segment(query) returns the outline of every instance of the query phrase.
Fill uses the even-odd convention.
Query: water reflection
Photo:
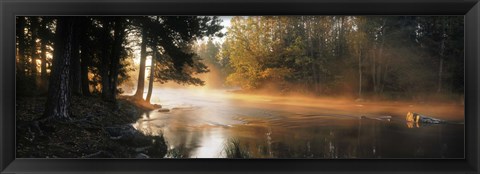
[[[207,93],[197,93],[191,90],[175,89],[163,89],[154,91],[157,96],[164,96],[158,103],[171,110],[169,113],[153,111],[144,115],[134,126],[143,131],[163,133],[169,146],[170,151],[167,157],[182,158],[220,158],[229,157],[229,148],[235,148],[241,151],[250,158],[463,158],[464,154],[463,124],[448,124],[424,125],[406,122],[403,116],[413,107],[407,106],[403,109],[397,105],[368,105],[317,102],[313,104],[284,104],[293,102],[289,99],[257,97],[252,100],[236,96],[231,96],[221,91],[211,91]],[[463,116],[463,110],[456,112],[449,110],[448,114],[455,113]],[[421,112],[428,112],[428,107]],[[418,110],[423,108],[414,108]]]

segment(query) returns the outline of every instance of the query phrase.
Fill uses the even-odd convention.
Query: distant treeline
[[[274,87],[278,90],[289,92],[304,92],[319,95],[346,95],[360,98],[371,96],[410,99],[427,94],[456,95],[462,95],[464,91],[464,21],[462,16],[316,16],[252,16],[250,17],[233,17],[223,44],[204,43],[202,54],[215,53],[211,49],[218,49],[217,62],[229,76],[225,79],[228,84],[251,90]]]

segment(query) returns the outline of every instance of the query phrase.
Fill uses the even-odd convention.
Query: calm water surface
[[[171,112],[158,112],[157,110],[146,113],[133,125],[137,129],[147,133],[163,133],[169,145],[169,150],[188,158],[222,158],[226,157],[225,149],[227,144],[233,141],[238,142],[244,151],[248,151],[249,156],[253,158],[464,158],[464,111],[463,106],[448,105],[416,105],[401,103],[378,103],[312,99],[293,97],[280,97],[237,94],[222,90],[159,88],[154,90],[152,102],[160,104]],[[407,112],[416,112],[450,121],[450,124],[427,125],[423,124],[410,124],[404,121]]]

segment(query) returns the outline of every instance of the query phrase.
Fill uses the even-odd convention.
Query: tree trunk
[[[123,21],[118,17],[116,17],[115,20],[114,37],[115,37],[113,46],[112,55],[112,62],[110,74],[110,80],[111,78],[110,86],[110,90],[112,94],[110,97],[110,101],[116,102],[117,89],[118,77],[118,73],[122,48],[123,39],[125,34]]]
[[[141,49],[140,68],[138,80],[137,90],[134,96],[137,99],[143,99],[144,87],[145,79],[145,75],[146,57],[146,53],[147,37],[147,33],[146,29],[142,29],[142,40]]]
[[[25,55],[25,50],[26,46],[25,41],[25,35],[24,31],[25,27],[25,17],[19,17],[17,18],[16,31],[18,47],[18,53],[17,74],[21,80],[22,79],[25,77],[25,62],[26,64]]]
[[[441,92],[442,90],[442,80],[443,72],[444,54],[445,50],[446,32],[446,24],[447,26],[445,19],[442,19],[443,28],[442,35],[441,45],[440,52],[440,59],[438,75],[438,85],[437,92]]]
[[[442,57],[440,60],[439,66],[438,81],[438,87],[437,92],[441,92],[442,90],[442,81],[443,67],[443,63],[444,59]]]
[[[110,44],[110,24],[108,19],[102,21],[103,23],[103,30],[102,39],[101,39],[103,43],[102,54],[102,58],[100,71],[101,75],[102,83],[102,97],[105,101],[110,99],[112,94],[110,89],[110,87],[111,89],[109,77],[110,78],[109,72],[110,66],[109,68],[110,62],[110,51],[111,51],[109,46]]]
[[[382,72],[385,73],[386,70],[385,69],[382,71],[382,63],[386,63],[384,62],[386,58],[384,57],[383,56],[384,47],[385,39],[385,30],[386,20],[384,20],[382,27],[382,38],[379,52],[378,59],[380,62],[378,65],[378,69],[376,72],[376,80],[377,80],[376,84],[377,86],[375,88],[377,93],[382,93],[383,89],[382,88],[384,82],[382,78]]]
[[[87,34],[87,26],[83,26],[85,27],[81,27],[81,29],[79,33],[79,39],[81,52],[80,57],[80,78],[81,82],[80,83],[81,89],[83,96],[89,96],[91,95],[90,90],[88,74],[89,70],[88,67],[90,64],[91,59],[89,55],[91,51],[91,49],[89,39]],[[87,19],[83,18],[82,22],[80,22],[84,25],[90,25]]]
[[[38,32],[41,40],[40,43],[41,44],[40,48],[41,52],[40,56],[41,62],[40,89],[41,93],[47,92],[48,88],[47,66],[47,47],[49,39],[47,39],[48,37],[48,32],[49,34],[47,27],[49,19],[48,17],[42,17],[42,18]]]
[[[317,91],[321,91],[322,89],[319,87],[322,82],[323,84],[324,74],[324,73],[319,66],[321,63],[322,64],[324,64],[320,62],[320,64],[318,62],[316,65],[317,69],[316,68],[317,74],[316,72],[317,76],[315,80],[317,88]],[[317,59],[319,60],[324,58],[322,58],[323,54],[323,46],[322,42],[323,38],[322,33],[323,33],[322,31],[318,31],[319,35],[318,36],[318,54]]]
[[[359,49],[359,54],[358,58],[359,64],[358,63],[359,77],[359,97],[361,100],[362,96],[362,66],[361,62],[362,64],[361,56],[362,52],[360,46]]]
[[[377,50],[376,47],[377,47],[376,43],[374,43],[374,47],[372,51],[372,59],[373,57],[372,64],[372,76],[373,90],[375,94],[377,92],[376,85],[377,87],[376,74],[376,54]]]
[[[82,45],[81,63],[81,68],[80,66],[81,71],[80,78],[81,78],[81,82],[82,94],[85,96],[89,96],[91,95],[89,86],[88,71],[89,71],[88,68],[90,58],[85,54],[87,53],[83,53],[85,50]]]
[[[380,92],[383,93],[385,85],[385,81],[387,78],[389,71],[389,63],[390,63],[388,58],[387,57],[383,63],[384,63],[384,68],[383,72],[382,81],[380,88]]]
[[[71,91],[70,74],[71,70],[70,63],[71,65],[72,54],[74,50],[72,50],[73,46],[74,34],[73,32],[74,28],[74,21],[68,18],[64,17],[59,17],[57,21],[56,32],[56,38],[51,76],[50,77],[48,96],[43,117],[45,118],[62,119],[70,119],[70,109],[69,111],[71,96]]]
[[[150,74],[148,90],[146,98],[146,101],[150,103],[151,97],[153,90],[153,85],[155,77],[155,71],[156,63],[156,59],[159,59],[160,54],[157,49],[158,39],[154,35],[153,40],[151,47],[153,54],[152,54],[150,70]],[[158,15],[156,19],[158,23],[159,21],[159,17]]]
[[[157,50],[156,52],[155,47],[153,47],[153,53],[151,61],[150,74],[148,90],[146,98],[147,103],[148,102],[150,102],[151,97],[153,88],[154,76],[155,67],[156,65],[155,66],[156,61],[155,60],[157,56]]]
[[[36,17],[30,17],[31,21],[30,26],[31,37],[30,44],[30,52],[31,58],[30,69],[30,73],[32,80],[32,84],[34,87],[35,88],[36,87],[37,71],[37,65],[36,61],[37,57],[36,51],[37,51],[36,43],[38,26],[38,18]]]
[[[341,57],[343,56],[345,51],[344,48],[344,41],[345,41],[344,37],[345,33],[344,24],[345,16],[340,16],[340,23],[339,28],[340,26],[339,33],[339,41],[338,41],[339,43],[338,56]]]
[[[74,34],[73,39],[74,41],[72,45],[72,51],[73,49],[72,56],[72,73],[71,71],[72,79],[72,93],[76,95],[82,95],[81,84],[81,75],[80,77],[81,71],[80,63],[79,48],[79,31],[78,33],[80,27],[84,27],[80,25],[79,26],[77,22],[74,27]],[[76,20],[78,19],[73,19]]]
[[[46,39],[42,39],[41,42],[41,77],[40,90],[43,92],[48,90],[47,88],[48,82],[46,68],[47,61],[46,56],[46,51],[47,53],[46,47],[47,43]]]
[[[313,88],[316,94],[318,95],[319,91],[318,89],[317,76],[317,65],[316,61],[317,61],[314,55],[313,38],[312,27],[313,29],[312,21],[311,17],[307,23],[306,29],[308,34],[308,46],[309,44],[308,53],[311,60],[312,58],[311,67],[313,74],[311,80],[312,85],[313,83]]]

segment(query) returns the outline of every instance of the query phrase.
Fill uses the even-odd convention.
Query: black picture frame
[[[480,97],[478,84],[480,80],[479,66],[480,46],[480,4],[478,0],[227,0],[100,0],[0,0],[0,36],[1,40],[0,53],[0,153],[0,173],[140,173],[346,173],[423,173],[427,172],[436,173],[479,173],[480,161],[479,129],[480,123],[478,110]],[[388,159],[368,160],[346,159],[341,160],[323,159],[312,159],[296,160],[280,159],[276,160],[268,159],[141,159],[15,159],[15,19],[16,15],[170,15],[465,15],[465,135],[466,139],[465,148],[465,159]]]

